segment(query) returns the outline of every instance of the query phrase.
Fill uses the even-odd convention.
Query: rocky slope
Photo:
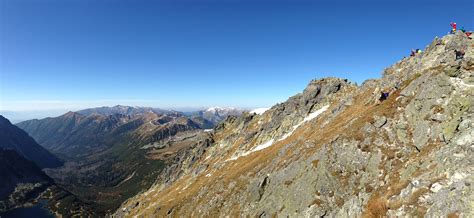
[[[474,123],[474,42],[459,32],[433,41],[422,54],[404,59],[385,69],[381,79],[367,81],[360,87],[341,79],[331,78],[311,81],[303,92],[273,107],[261,115],[247,113],[240,117],[230,117],[214,129],[206,143],[197,144],[179,159],[186,164],[166,168],[174,177],[169,180],[158,179],[150,189],[126,201],[113,216],[120,217],[144,216],[199,217],[229,216],[290,217],[308,216],[353,217],[416,216],[438,217],[443,216],[474,216],[474,193],[472,187],[474,180]],[[466,54],[462,60],[455,60],[454,49],[464,49]],[[391,93],[386,101],[379,102],[380,91]]]
[[[55,156],[50,153],[40,145],[24,131],[12,124],[11,124],[9,120],[0,115],[0,149],[4,149],[15,150],[19,154],[25,158],[33,162],[41,168],[51,168],[58,167],[62,165],[62,161]]]

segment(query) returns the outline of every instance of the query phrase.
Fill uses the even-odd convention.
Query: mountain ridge
[[[195,149],[202,149],[201,156],[188,156],[188,160],[199,159],[193,165],[181,166],[180,171],[185,172],[170,182],[164,183],[160,179],[147,191],[128,200],[114,213],[113,217],[150,216],[256,216],[260,217],[285,216],[373,217],[392,216],[472,216],[473,189],[471,185],[474,181],[472,147],[474,135],[473,119],[474,109],[474,61],[473,42],[461,32],[433,40],[423,53],[403,59],[384,70],[382,79],[365,81],[361,86],[355,86],[341,79],[312,80],[304,91],[273,107],[261,114],[245,114],[240,117],[229,117],[215,128],[212,137],[213,143]],[[454,50],[465,50],[465,56],[461,59],[456,59]],[[381,93],[389,93],[388,97],[381,98]]]

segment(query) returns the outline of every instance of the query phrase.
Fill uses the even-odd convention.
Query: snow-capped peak
[[[235,110],[235,108],[231,107],[222,107],[214,106],[216,107],[211,107],[206,110],[208,112],[224,111],[228,111]]]

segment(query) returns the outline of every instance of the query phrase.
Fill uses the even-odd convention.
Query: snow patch
[[[272,139],[268,141],[260,145],[259,145],[250,151],[250,153],[253,152],[261,150],[271,146],[273,144],[274,140]]]
[[[325,111],[329,108],[329,105],[327,105],[314,112],[310,114],[306,117],[305,118],[303,121],[304,122],[311,120],[315,118],[319,115]]]
[[[329,105],[327,105],[310,114],[306,117],[299,123],[294,126],[293,127],[291,131],[281,137],[278,141],[281,141],[292,135],[296,129],[302,125],[302,124],[315,118],[321,114],[322,113],[326,111],[329,107]]]
[[[256,109],[255,109],[251,111],[250,112],[250,113],[254,113],[260,115],[261,115],[265,112],[271,108],[258,108]]]
[[[204,129],[204,132],[209,132],[213,131],[213,129]]]
[[[224,111],[227,110],[235,110],[235,108],[231,107],[222,107],[214,106],[216,107],[211,107],[206,110],[208,112]]]
[[[306,122],[314,119],[321,114],[326,111],[329,107],[329,105],[326,105],[316,111],[312,113],[311,113],[300,122],[294,126],[293,126],[292,130],[284,135],[279,139],[276,142],[281,141],[292,135],[296,129],[304,123]],[[272,146],[275,141],[276,140],[272,139],[268,141],[255,147],[251,150],[243,153],[240,155],[234,156],[225,161],[232,161],[238,159],[239,157],[246,156],[249,154]]]
[[[214,112],[214,111],[222,109],[222,108],[215,106],[217,107],[211,107],[206,110],[208,112]]]

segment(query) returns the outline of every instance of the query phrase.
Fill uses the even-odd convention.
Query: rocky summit
[[[304,91],[273,107],[261,114],[245,113],[241,116],[229,116],[205,137],[196,137],[197,142],[183,151],[163,171],[167,176],[160,176],[151,188],[126,201],[112,216],[117,217],[214,217],[235,216],[252,217],[314,217],[318,216],[341,217],[387,217],[408,216],[444,217],[449,216],[474,217],[474,195],[473,191],[474,175],[474,73],[474,42],[460,31],[434,40],[422,53],[403,59],[384,70],[382,78],[366,81],[360,86],[339,78],[327,78],[311,81]],[[455,50],[465,50],[464,58],[456,58]]]

